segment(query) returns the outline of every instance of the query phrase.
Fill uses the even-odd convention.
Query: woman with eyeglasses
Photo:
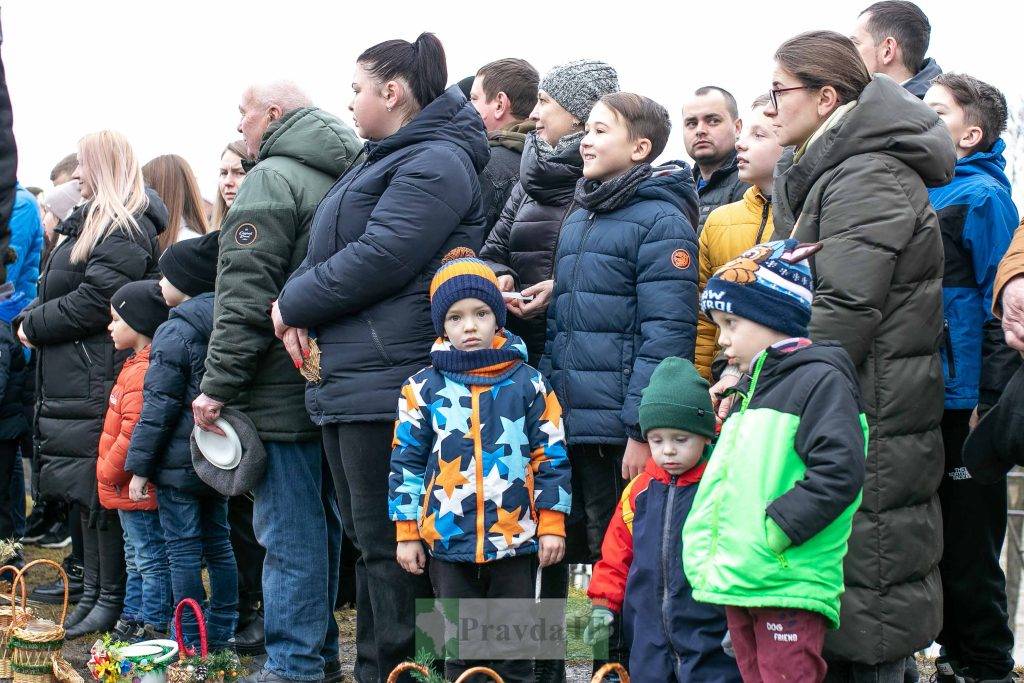
[[[778,132],[780,145],[796,148],[791,160],[780,163],[773,191],[775,240],[793,236],[803,242],[823,242],[814,260],[816,291],[809,330],[814,341],[838,340],[848,352],[856,365],[870,433],[864,494],[848,546],[840,631],[828,639],[829,681],[859,680],[869,672],[880,680],[902,680],[907,657],[928,645],[940,631],[942,597],[938,568],[941,551],[941,512],[936,492],[943,475],[943,446],[939,427],[944,398],[939,350],[943,331],[943,249],[939,226],[926,189],[951,181],[956,156],[948,133],[935,113],[889,77],[869,74],[850,39],[833,32],[815,30],[787,40],[776,51],[770,103],[765,112]]]

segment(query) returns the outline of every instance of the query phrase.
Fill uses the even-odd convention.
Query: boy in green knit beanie
[[[588,592],[594,606],[584,637],[591,644],[609,637],[615,613],[621,612],[622,635],[630,652],[629,668],[631,676],[638,681],[715,681],[728,683],[741,680],[735,661],[725,654],[721,644],[728,628],[723,607],[695,602],[681,565],[682,547],[681,531],[694,499],[710,453],[710,443],[715,434],[715,417],[707,384],[690,361],[670,356],[657,365],[639,404],[639,424],[652,452],[644,470],[627,485],[604,537],[601,560],[595,565]]]

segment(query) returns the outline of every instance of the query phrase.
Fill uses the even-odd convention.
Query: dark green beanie
[[[676,429],[713,438],[715,434],[715,418],[709,392],[710,386],[707,380],[703,379],[690,361],[675,357],[668,357],[661,362],[651,375],[649,384],[642,394],[639,410],[640,427],[645,437],[651,429],[666,428]]]

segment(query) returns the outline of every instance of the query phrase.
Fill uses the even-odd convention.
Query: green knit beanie
[[[715,417],[709,392],[710,385],[698,372],[691,362],[677,357],[668,357],[659,364],[652,374],[647,388],[643,391],[639,409],[640,426],[645,437],[651,429],[668,428],[681,430],[711,438],[715,437]]]

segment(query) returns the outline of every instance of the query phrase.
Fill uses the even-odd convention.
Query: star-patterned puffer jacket
[[[571,506],[570,472],[559,401],[539,371],[526,364],[527,349],[521,339],[507,332],[497,334],[491,349],[464,352],[454,349],[448,341],[438,340],[431,353],[432,365],[410,377],[401,388],[389,480],[389,515],[396,523],[398,541],[423,539],[432,556],[446,561],[479,563],[537,552],[537,536],[548,534],[564,536],[564,519]]]

